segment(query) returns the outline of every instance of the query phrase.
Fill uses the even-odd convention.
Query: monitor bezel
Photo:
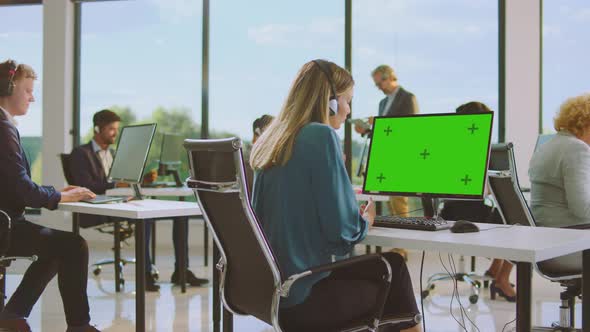
[[[362,190],[363,194],[372,195],[395,196],[415,197],[438,198],[460,199],[469,200],[481,200],[484,198],[487,179],[492,141],[492,137],[494,113],[492,112],[476,112],[467,114],[461,113],[444,113],[422,114],[401,115],[387,116],[376,116],[371,127],[372,132],[378,119],[391,118],[426,117],[447,116],[461,116],[484,115],[491,115],[491,122],[490,131],[488,139],[488,150],[486,160],[486,165],[484,173],[484,179],[481,194],[477,195],[457,194],[435,193],[401,192],[379,191],[371,191],[365,190],[368,170],[370,164],[372,147],[373,143],[373,138],[371,137],[365,170],[365,176],[363,180],[363,186]]]
[[[156,131],[157,123],[150,123],[148,124],[128,125],[123,127],[120,132],[119,138],[117,144],[117,149],[110,169],[108,178],[110,182],[116,181],[121,182],[132,184],[141,184],[143,179],[145,168],[151,147]],[[152,130],[148,146],[148,151],[143,161],[139,178],[139,182],[134,179],[115,178],[111,176],[112,169],[117,157],[119,151],[119,147],[120,141],[123,136],[124,130],[128,128],[139,127],[147,127],[152,125]]]

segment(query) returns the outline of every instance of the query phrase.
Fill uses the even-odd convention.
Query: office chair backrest
[[[526,201],[520,189],[516,168],[512,143],[495,144],[492,149],[493,153],[491,154],[490,163],[499,169],[491,169],[488,173],[488,181],[499,211],[505,223],[510,225],[519,224],[525,226],[536,226],[534,219]]]
[[[62,166],[63,173],[66,180],[69,185],[72,185],[73,183],[70,166],[70,154],[63,153],[59,154],[59,155]]]
[[[510,170],[510,162],[508,150],[513,148],[513,143],[501,143],[499,144],[493,144],[490,153],[489,170],[498,171],[505,171]]]
[[[280,288],[282,278],[277,263],[258,221],[251,207],[246,187],[246,180],[240,140],[236,138],[214,140],[185,140],[184,146],[188,152],[191,175],[187,183],[194,191],[205,220],[221,252],[220,265],[223,269],[221,279],[221,296],[227,308],[236,313],[254,316],[272,325],[279,322],[272,322],[273,313],[278,310],[279,294],[274,290]]]
[[[6,212],[0,209],[0,257],[4,257],[7,253],[10,246],[11,220],[11,219]]]

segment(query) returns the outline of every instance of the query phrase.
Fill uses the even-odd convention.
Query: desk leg
[[[188,246],[187,242],[188,222],[188,217],[186,220],[180,221],[180,225],[181,236],[180,234],[181,240],[179,245],[181,246],[180,251],[180,258],[179,256],[180,264],[179,279],[181,286],[181,292],[186,294],[186,281],[187,259],[187,246]]]
[[[72,226],[72,232],[77,235],[81,234],[80,233],[80,229],[79,214],[74,212],[73,214],[72,212],[72,217],[73,221]]]
[[[117,293],[121,291],[121,279],[122,275],[121,268],[122,270],[121,256],[121,252],[120,239],[121,227],[120,222],[117,217],[114,222],[114,260],[115,282],[115,289]]]
[[[180,256],[179,258],[181,263],[180,262],[179,280],[181,284],[181,292],[186,294],[186,272],[188,268],[188,245],[187,241],[188,237],[188,225],[189,217],[187,217],[186,220],[181,222],[181,238],[182,240],[180,244],[181,245]],[[184,201],[185,199],[183,196],[179,197],[179,201]]]
[[[220,277],[219,272],[216,267],[216,263],[220,260],[220,253],[218,249],[216,243],[213,246],[213,261],[211,265],[212,267],[213,278],[212,291],[212,307],[213,329],[214,332],[220,332],[221,305],[219,292],[220,288]]]
[[[145,332],[145,255],[145,223],[141,220],[137,220],[135,227],[135,239],[136,269],[136,332]]]
[[[590,332],[590,287],[586,287],[590,284],[590,250],[584,250],[583,253],[583,269],[582,282],[583,280],[582,289],[582,330],[585,332]]]
[[[209,256],[209,235],[208,228],[206,223],[203,218],[203,224],[204,230],[203,228],[204,242],[204,266],[208,266]]]
[[[516,302],[517,310],[516,317],[517,319],[516,324],[518,332],[529,332],[532,328],[531,310],[532,296],[532,264],[527,262],[517,262],[517,304]]]

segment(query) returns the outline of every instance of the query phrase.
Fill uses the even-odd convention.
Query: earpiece
[[[18,66],[16,62],[12,60],[8,60],[7,62],[8,66],[8,73],[6,81],[6,84],[3,86],[0,85],[0,96],[7,97],[7,96],[11,96],[13,92],[15,87],[14,78],[15,77]]]
[[[94,126],[94,131],[95,133],[99,133],[100,131],[100,127],[98,126]]]
[[[324,60],[312,60],[320,69],[326,77],[330,86],[331,92],[329,103],[330,116],[336,115],[338,111],[338,102],[336,92],[335,85],[332,79],[332,74],[328,63]]]

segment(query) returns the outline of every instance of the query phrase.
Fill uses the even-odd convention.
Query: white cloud
[[[548,37],[552,38],[561,36],[561,29],[559,26],[555,25],[547,24],[543,24],[543,36],[547,38]]]
[[[248,38],[260,45],[278,45],[298,47],[314,47],[323,43],[331,43],[335,42],[335,36],[341,39],[344,26],[344,22],[343,18],[327,18],[317,18],[306,24],[282,24],[272,23],[256,27],[251,27],[247,29]]]
[[[200,16],[202,8],[193,0],[149,0],[149,2],[158,8],[158,11],[162,17],[164,19],[168,21],[177,22],[187,18],[195,18]]]
[[[252,40],[257,44],[263,45],[284,44],[288,43],[289,39],[290,39],[296,36],[298,32],[300,32],[305,29],[301,26],[290,24],[268,24],[263,26],[258,27],[254,27],[248,28],[248,38]]]

